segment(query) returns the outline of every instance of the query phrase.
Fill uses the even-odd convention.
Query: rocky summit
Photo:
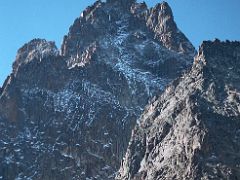
[[[162,92],[169,83],[190,68],[195,54],[195,49],[185,36],[177,27],[170,6],[165,2],[161,3],[150,9],[143,3],[137,3],[133,0],[109,0],[105,2],[97,1],[91,6],[87,7],[73,23],[64,39],[60,50],[58,50],[54,43],[41,39],[34,39],[19,49],[13,66],[13,70],[0,90],[0,179],[8,180],[17,179],[55,180],[64,179],[78,179],[99,180],[114,179],[120,166],[131,136],[131,132],[145,106],[152,97]],[[237,102],[235,96],[238,96],[237,90],[230,86],[224,87],[230,95],[218,97],[226,100],[222,108],[234,108]],[[237,111],[233,111],[218,109],[218,104],[214,104],[216,117],[227,117],[216,112],[227,112],[231,120],[229,126],[221,126],[212,132],[218,134],[222,127],[230,129],[234,124]],[[232,140],[227,142],[233,149],[229,153],[229,160],[223,168],[224,172],[229,173],[227,163],[233,163],[234,153],[238,147]],[[170,122],[163,126],[164,130],[159,137],[163,139],[175,121]],[[208,92],[218,91],[218,84],[213,83]],[[193,84],[185,87],[195,89],[194,78],[187,79]],[[138,170],[138,165],[133,165],[134,170],[130,173],[133,177]],[[224,138],[226,133],[235,133],[238,139],[237,132],[232,130],[221,133]],[[205,103],[221,103],[217,97],[211,101]],[[216,162],[222,160],[216,149]],[[142,151],[137,158],[136,164],[142,157]],[[197,144],[198,136],[194,145],[197,149],[201,144]],[[202,156],[203,162],[207,161],[206,156]],[[226,78],[229,74],[219,74]],[[210,98],[215,98],[215,96],[205,95]],[[212,124],[219,123],[212,119]],[[148,166],[142,163],[145,170]],[[210,146],[208,151],[214,152]],[[237,73],[236,69],[230,73]],[[230,57],[226,53],[226,58]],[[220,122],[225,122],[224,118]],[[214,133],[210,137],[215,137]]]
[[[130,179],[142,179],[151,180],[155,179],[164,180],[174,179],[179,180],[185,179],[194,180],[208,180],[212,179],[229,180],[236,180],[240,179],[240,81],[240,42],[222,42],[216,40],[213,42],[203,42],[195,59],[192,69],[181,77],[171,83],[161,95],[153,100],[146,108],[133,131],[130,143],[125,157],[118,174],[117,179],[125,180]]]

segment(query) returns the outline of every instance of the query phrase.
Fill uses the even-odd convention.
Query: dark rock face
[[[175,81],[168,87],[162,95],[154,100],[147,106],[136,127],[133,131],[131,140],[125,157],[120,169],[117,179],[144,179],[148,180],[157,179],[225,179],[240,179],[240,83],[240,42],[221,42],[217,40],[213,42],[204,42],[200,48],[199,52],[195,59],[194,64],[190,72]]]
[[[21,48],[18,50],[16,59],[13,65],[13,72],[16,73],[17,73],[18,68],[23,64],[29,63],[31,60],[36,59],[40,60],[50,55],[54,56],[59,54],[58,50],[54,42],[49,42],[45,40],[41,39],[35,39],[30,42],[26,44]]]
[[[195,50],[187,39],[183,39],[181,33],[175,34],[174,38],[181,39],[181,42],[173,40],[169,43],[164,43],[158,35],[163,33],[152,28],[150,21],[154,21],[154,26],[159,26],[159,18],[153,18],[154,10],[148,10],[144,4],[137,4],[133,1],[109,1],[105,3],[98,1],[92,6],[88,7],[74,23],[70,28],[68,35],[64,37],[60,54],[54,44],[45,40],[36,39],[23,46],[18,52],[16,60],[13,66],[13,71],[2,87],[0,97],[0,179],[42,179],[46,180],[71,179],[114,179],[115,173],[120,168],[120,162],[126,151],[132,129],[148,100],[163,90],[168,83],[183,73],[191,64]],[[168,24],[164,25],[166,32],[180,32],[175,25],[168,28]],[[181,43],[188,44],[191,50],[182,51],[179,47]],[[158,5],[155,9],[159,14],[168,16],[164,9],[157,9]]]

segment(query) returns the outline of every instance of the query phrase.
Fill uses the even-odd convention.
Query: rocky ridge
[[[144,179],[148,180],[157,179],[222,179],[240,179],[240,156],[239,152],[240,148],[240,88],[239,84],[240,78],[240,42],[221,42],[217,39],[213,42],[207,41],[203,42],[195,59],[192,69],[167,87],[164,93],[150,103],[145,110],[132,133],[132,137],[125,157],[118,174],[117,179]]]

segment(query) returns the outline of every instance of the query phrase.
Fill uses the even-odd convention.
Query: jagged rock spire
[[[212,79],[215,80],[219,80],[219,82],[214,82],[216,83],[214,84],[218,84],[219,88],[221,84],[228,82],[232,82],[232,84],[238,84],[239,78],[239,73],[238,68],[240,65],[240,42],[235,41],[231,42],[230,41],[222,42],[217,39],[213,41],[204,41],[200,47],[199,50],[198,54],[195,58],[193,65],[193,69],[195,70],[196,74],[202,73],[202,76],[206,79],[214,78]]]
[[[119,3],[121,6],[122,7],[130,9],[130,7],[134,2],[135,4],[136,0],[108,0],[105,2],[110,3]]]
[[[128,4],[136,2],[136,0],[108,0],[105,2],[110,3],[119,2],[123,3]]]
[[[188,39],[186,37],[177,27],[176,23],[175,23],[173,14],[171,8],[168,3],[164,1],[164,2],[158,4],[154,7],[149,10],[149,17],[147,20],[147,26],[154,31],[156,39],[160,40],[163,44],[165,46],[169,49],[180,52],[190,54],[195,54],[195,49]]]
[[[176,24],[174,21],[174,19],[172,11],[170,7],[167,2],[163,2],[158,4],[154,7],[150,9],[150,16],[147,22],[147,24],[150,28],[155,29],[158,34],[159,35],[160,35],[169,31],[175,31],[177,28]]]
[[[36,58],[36,59],[40,59],[46,56],[53,55],[58,55],[58,50],[55,44],[55,42],[44,40],[46,39],[34,39],[24,45],[18,50],[15,62],[13,64],[13,71],[15,74],[20,65],[31,61],[32,60]]]

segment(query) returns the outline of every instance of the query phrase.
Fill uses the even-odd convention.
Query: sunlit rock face
[[[221,42],[218,40],[212,42],[207,41],[203,43],[195,60],[192,69],[167,87],[163,94],[153,100],[146,108],[132,133],[132,137],[125,157],[116,179],[126,180],[127,179],[144,179],[148,180],[157,179],[174,179],[178,180],[187,179],[191,180],[208,179],[239,179],[240,177],[240,105],[240,43],[238,42]]]
[[[0,179],[42,179],[46,180],[73,179],[114,179],[127,148],[133,127],[145,106],[153,96],[162,92],[168,83],[179,76],[190,67],[193,60],[194,48],[184,35],[178,30],[173,20],[172,12],[166,2],[150,9],[143,3],[138,4],[134,1],[110,1],[104,2],[98,1],[91,6],[87,7],[75,21],[64,38],[60,53],[53,42],[40,39],[35,39],[26,44],[19,50],[13,66],[13,72],[6,80],[0,91],[0,159],[1,163],[0,170]],[[174,33],[163,41],[163,37],[170,32]],[[164,24],[164,16],[172,22]],[[180,44],[187,44],[186,48]]]

